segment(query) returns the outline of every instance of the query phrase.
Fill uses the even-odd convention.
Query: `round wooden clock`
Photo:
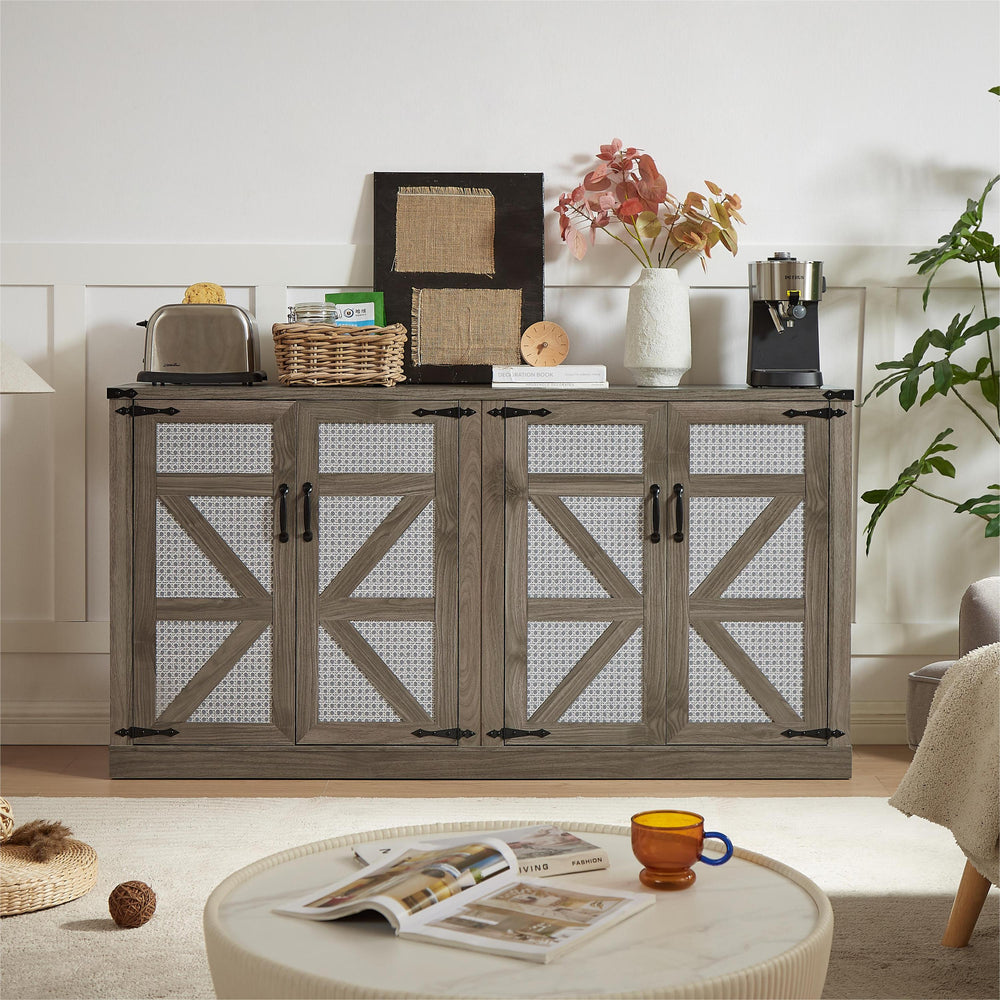
[[[531,325],[523,332],[520,342],[521,354],[527,364],[539,367],[549,367],[558,365],[568,356],[569,344],[567,333],[558,325],[548,321],[541,321]]]

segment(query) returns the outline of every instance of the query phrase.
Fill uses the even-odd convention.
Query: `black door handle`
[[[676,501],[675,513],[676,519],[676,529],[672,537],[675,542],[682,542],[684,539],[683,527],[684,523],[683,496],[684,490],[683,484],[674,484],[673,491]]]
[[[302,488],[304,500],[303,515],[303,541],[310,542],[313,540],[313,535],[311,523],[311,504],[310,497],[314,486],[309,482],[305,482]]]
[[[287,502],[286,500],[289,489],[287,482],[279,485],[279,542],[286,543],[290,540],[287,529]]]
[[[652,532],[649,540],[653,543],[659,543],[661,539],[660,532],[660,487],[657,483],[650,486],[650,493],[652,497]]]

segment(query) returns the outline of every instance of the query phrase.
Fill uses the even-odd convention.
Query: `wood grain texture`
[[[849,778],[851,774],[851,748],[835,746],[752,746],[682,747],[636,746],[560,747],[557,755],[545,741],[479,747],[437,740],[434,745],[333,747],[323,746],[259,747],[247,746],[231,750],[225,747],[145,746],[113,747],[110,751],[110,771],[113,778],[172,778],[182,775],[193,778],[328,778],[332,775],[364,775],[367,779],[402,780],[455,779],[600,779],[697,778],[758,779]]]
[[[276,512],[277,484],[294,476],[294,412],[290,403],[273,402],[261,405],[250,414],[216,402],[185,403],[181,414],[135,418],[134,509],[136,558],[133,577],[134,627],[131,662],[136,693],[134,714],[129,724],[160,728],[173,724],[180,728],[179,741],[258,742],[281,743],[293,739],[294,660],[290,640],[294,633],[288,618],[294,614],[294,594],[290,589],[292,564],[287,550],[277,547]],[[157,474],[156,429],[162,422],[221,424],[232,422],[271,423],[271,475],[209,474]],[[270,724],[187,723],[187,719],[268,626],[272,625]],[[160,717],[170,714],[171,722],[156,725],[156,622],[235,620],[241,624],[198,670]],[[258,544],[272,551],[272,588],[285,608],[276,610],[276,602],[188,498],[193,495],[228,496],[273,496],[276,514]],[[244,598],[157,598],[156,507],[160,502],[189,537]]]
[[[644,482],[642,476],[597,474],[580,475],[533,473],[530,478],[531,495],[542,497],[547,495],[564,496],[640,496],[644,494]]]
[[[110,745],[127,744],[127,738],[115,735],[115,730],[131,726],[133,718],[132,692],[133,566],[132,556],[133,534],[133,480],[132,419],[117,413],[120,401],[111,399],[109,409],[110,472],[111,486],[109,493],[110,560]]]
[[[639,626],[639,622],[612,622],[587,650],[527,720],[530,728],[556,723],[634,633]]]
[[[252,572],[238,557],[190,500],[187,496],[169,495],[158,498],[187,536],[191,538],[212,564],[241,596],[252,599],[270,600],[270,595]],[[261,545],[270,547],[271,539],[267,537],[260,540]]]
[[[320,601],[329,600],[347,599],[387,553],[433,498],[433,494],[404,496],[337,573],[320,596]],[[379,495],[373,482],[369,496]],[[315,497],[317,505],[320,498]]]
[[[830,533],[830,435],[835,423],[850,423],[834,417],[829,420],[809,419],[805,439],[805,473],[804,536],[803,543],[805,612],[803,622],[803,718],[805,725],[797,728],[821,728],[828,725],[846,732],[846,727],[837,727],[830,722],[831,710],[829,683],[830,664],[828,635],[829,583],[831,564]]]
[[[269,620],[272,615],[272,598],[268,595],[262,598],[158,598],[155,602],[155,619],[160,621],[179,620],[203,621],[208,620]]]
[[[625,575],[572,513],[558,496],[535,495],[532,491],[530,499],[535,507],[563,539],[584,565],[593,575],[603,589],[615,599],[626,602],[633,601],[641,605],[641,596]]]
[[[396,675],[381,659],[359,633],[347,622],[340,621],[322,620],[322,625],[359,671],[385,700],[402,721],[415,726],[430,726],[433,720]]]
[[[829,436],[829,526],[828,661],[829,665],[828,682],[829,726],[846,732],[845,742],[850,739],[851,624],[855,601],[853,568],[856,550],[853,513],[855,492],[855,477],[852,470],[852,422],[849,416],[830,420]]]
[[[434,475],[426,473],[381,473],[377,474],[353,473],[317,473],[312,481],[318,485],[318,493],[322,496],[399,496],[403,497],[413,494],[428,495],[433,494],[435,488]]]
[[[459,641],[458,595],[459,581],[459,429],[460,419],[439,416],[431,418],[435,421],[435,479],[434,570],[435,621],[434,662],[434,729],[450,729],[458,723],[459,661],[458,657]]]
[[[481,694],[482,688],[482,655],[483,633],[481,579],[483,563],[483,444],[482,413],[478,410],[472,417],[462,418],[458,424],[458,460],[457,477],[458,499],[457,633],[458,727],[476,733],[475,742],[482,744],[483,736]],[[460,401],[460,407],[472,409],[466,401]]]
[[[157,473],[156,492],[159,497],[182,496],[268,496],[272,495],[274,475],[252,474],[242,475],[214,473]]]
[[[268,627],[269,621],[242,621],[198,669],[172,700],[155,719],[156,728],[183,725],[191,716]]]
[[[800,717],[721,623],[705,620],[696,623],[694,627],[705,642],[749,695],[771,720],[785,727],[801,723]]]
[[[481,508],[482,512],[481,625],[482,632],[481,733],[501,728],[505,725],[505,469],[505,420],[487,417],[482,422],[482,453]],[[483,401],[482,408],[485,413],[502,406],[502,400],[490,398]]]
[[[784,495],[775,497],[722,556],[691,595],[691,602],[721,599],[724,592],[772,536],[785,522],[802,501],[800,495]]]
[[[333,599],[324,597],[319,600],[318,610],[322,618],[352,620],[407,621],[433,621],[435,617],[435,598],[355,598]]]
[[[364,743],[373,745],[417,742],[413,729],[448,729],[457,725],[459,677],[458,643],[459,531],[459,419],[436,415],[416,416],[414,402],[395,400],[343,402],[338,393],[338,400],[299,405],[298,457],[300,479],[318,484],[313,496],[317,505],[323,496],[402,497],[319,595],[317,543],[298,539],[298,678],[297,717],[298,740],[312,744]],[[434,473],[319,473],[319,438],[321,426],[328,423],[365,424],[431,424],[434,428]],[[354,598],[354,591],[432,500],[434,505],[432,598]],[[319,721],[319,623],[400,718],[400,722]],[[434,707],[428,712],[350,623],[361,620],[386,622],[433,621],[434,636],[433,675]],[[424,409],[450,408],[457,403],[437,398]],[[478,467],[472,474],[478,484]]]
[[[804,676],[804,722],[792,728],[846,727],[849,704],[849,611],[851,587],[851,493],[849,420],[806,420],[806,473],[801,476],[690,476],[687,438],[689,423],[787,423],[782,409],[826,406],[821,390],[749,390],[739,387],[689,387],[667,391],[623,387],[600,391],[500,390],[463,385],[461,405],[477,411],[473,419],[428,418],[450,425],[455,438],[435,471],[436,531],[452,538],[452,570],[442,569],[453,599],[450,610],[429,599],[353,599],[347,594],[319,599],[317,545],[301,539],[301,482],[315,483],[314,495],[429,497],[428,474],[319,474],[316,433],[321,420],[417,422],[413,409],[454,406],[436,386],[319,389],[293,388],[141,387],[138,396],[160,407],[178,399],[188,408],[176,419],[227,419],[234,401],[243,412],[277,404],[265,418],[283,422],[289,443],[275,465],[292,488],[289,518],[295,542],[275,546],[275,574],[280,560],[297,582],[280,590],[300,597],[275,603],[275,694],[287,682],[286,726],[297,712],[300,746],[282,746],[282,727],[191,724],[203,745],[196,748],[154,738],[151,744],[114,747],[112,770],[119,774],[230,776],[252,760],[247,776],[323,776],[340,772],[390,778],[468,778],[809,777],[850,776],[848,739],[815,743],[781,738],[783,724],[687,724],[687,624],[706,630],[754,691],[783,719],[792,710],[722,627],[720,621],[806,621],[807,661],[824,663]],[[517,656],[525,656],[528,620],[612,621],[608,631],[644,628],[643,719],[639,725],[551,723],[548,741],[483,741],[483,733],[506,724],[526,728],[526,676],[516,668]],[[453,705],[450,723],[439,717],[422,728],[445,728],[457,721],[478,734],[471,741],[420,740],[414,722],[316,725],[318,690],[314,655],[321,616],[383,684],[393,685],[388,670],[353,629],[350,620],[435,620],[439,642],[448,632],[454,653],[434,716]],[[672,507],[666,502],[675,481],[684,484],[686,496],[779,496],[784,504],[805,497],[805,599],[724,600],[722,579],[753,552],[729,554],[707,597],[687,595],[687,545],[671,541]],[[503,420],[482,415],[509,399],[552,409],[546,423],[644,423],[647,445],[642,476],[527,475],[527,425],[541,418]],[[645,543],[643,595],[623,591],[620,573],[559,498],[563,496],[641,496],[648,520],[651,483],[661,485],[663,543]],[[613,597],[609,599],[527,599],[527,569],[510,556],[526,550],[528,493]],[[136,584],[135,611],[176,620],[250,620],[264,609],[259,597],[253,600],[159,599]],[[181,510],[190,495],[276,495],[277,477],[153,475],[156,490]],[[542,705],[557,718],[600,670],[597,650]],[[138,473],[153,448],[141,421],[128,419],[128,435],[119,430],[122,455],[136,431],[136,501],[143,496]],[[143,520],[135,509],[136,572],[155,570],[148,541],[156,521]],[[155,633],[135,625],[135,663],[154,654]],[[156,692],[137,673],[133,700],[150,708]],[[129,671],[112,678],[113,698],[128,701]],[[452,484],[449,504],[439,501],[441,467]],[[821,617],[821,632],[809,624]]]
[[[459,389],[463,398],[473,403],[483,401],[485,411],[508,400],[536,400],[540,406],[552,400],[573,401],[709,402],[726,402],[734,404],[742,411],[755,403],[776,402],[800,408],[806,403],[824,407],[828,402],[823,394],[827,387],[812,389],[762,388],[750,389],[745,385],[719,386],[680,386],[664,389],[617,385],[601,390],[552,390],[544,387],[499,389],[484,385],[469,384],[459,386],[401,384],[391,388],[356,386],[321,387],[269,385],[263,384],[250,387],[202,386],[155,386],[145,383],[128,383],[119,386],[137,391],[136,401],[158,401],[169,399],[236,401],[280,400],[319,403],[329,406],[350,406],[355,401],[363,400],[398,409],[386,412],[397,415],[403,407],[418,405],[427,407]],[[387,419],[379,414],[375,420]],[[337,403],[330,402],[335,394]],[[439,405],[455,405],[451,402]]]
[[[669,547],[687,548],[668,541],[670,534],[661,527],[661,541],[652,542],[652,485],[657,484],[664,490],[669,481],[668,426],[669,407],[660,405],[651,407],[644,433],[643,482],[643,593],[644,611],[643,634],[642,716],[648,742],[662,745],[667,739],[668,675],[670,650],[668,635],[668,599]]]

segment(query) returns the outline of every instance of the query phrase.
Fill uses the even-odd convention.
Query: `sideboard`
[[[111,772],[113,777],[620,778],[849,777],[849,637],[852,549],[851,391],[684,387],[670,389],[538,390],[404,384],[393,389],[120,385],[108,390],[111,434],[112,609]]]

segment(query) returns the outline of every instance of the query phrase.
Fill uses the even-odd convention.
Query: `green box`
[[[341,318],[335,321],[334,325],[365,327],[385,327],[384,299],[382,292],[342,292],[340,293],[326,293],[325,302],[340,305]]]

